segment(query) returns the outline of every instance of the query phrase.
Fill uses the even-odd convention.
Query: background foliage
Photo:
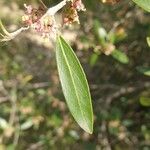
[[[150,36],[149,13],[144,11],[129,0],[122,1],[115,5],[106,5],[97,0],[85,0],[87,12],[80,14],[81,26],[76,25],[69,28],[64,28],[63,33],[65,37],[71,44],[82,64],[87,76],[91,92],[94,111],[94,133],[90,135],[86,133],[75,123],[70,114],[63,96],[58,77],[55,56],[55,47],[53,43],[44,43],[40,37],[33,32],[28,32],[10,42],[1,44],[0,47],[0,150],[6,149],[11,150],[15,149],[20,150],[29,149],[27,150],[70,149],[84,149],[88,150],[111,149],[119,150],[128,149],[137,149],[148,150],[150,146],[150,130],[149,126],[150,114],[150,100],[149,63],[150,54],[148,45],[146,41],[146,37]],[[34,5],[38,5],[38,1],[34,0],[30,1],[8,0],[2,0],[0,4],[1,11],[0,16],[7,28],[11,31],[17,29],[20,25],[23,12],[23,3],[29,3]],[[56,3],[56,1],[43,0],[49,6]],[[115,50],[110,56],[104,55],[110,52],[112,47],[115,47]],[[58,19],[61,17],[58,14]]]

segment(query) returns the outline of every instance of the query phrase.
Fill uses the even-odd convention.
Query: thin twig
[[[43,7],[47,9],[47,7],[42,0],[39,0],[39,1],[42,5]]]
[[[115,92],[109,95],[106,99],[106,105],[109,106],[111,104],[112,100],[117,98],[123,95],[132,93],[137,91],[142,90],[146,88],[149,88],[150,86],[150,82],[147,82],[143,83],[141,85],[141,83],[134,86],[130,86],[122,87]]]

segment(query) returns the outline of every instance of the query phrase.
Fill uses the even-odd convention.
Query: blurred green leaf
[[[5,119],[1,118],[0,119],[0,127],[1,129],[5,129],[8,128],[9,124],[8,123]]]
[[[149,128],[145,125],[142,125],[141,127],[141,131],[143,134],[145,138],[145,139],[149,141],[150,139],[150,132]]]
[[[93,53],[90,58],[90,65],[93,67],[96,63],[99,57],[99,54],[95,53]]]
[[[124,64],[128,64],[129,63],[129,59],[127,55],[124,53],[116,49],[116,50],[113,51],[111,55],[113,55],[111,56],[120,62]]]
[[[122,123],[124,126],[129,127],[129,126],[133,125],[133,121],[129,119],[125,119],[127,120],[123,120]]]
[[[149,48],[150,46],[150,37],[147,37],[147,41]]]
[[[103,28],[98,20],[95,20],[94,23],[94,30],[96,37],[100,43],[100,44],[104,44],[106,42],[107,34],[106,30]]]
[[[70,136],[71,136],[75,139],[77,140],[81,138],[79,137],[78,133],[74,130],[70,130],[69,132]]]
[[[108,117],[112,120],[120,120],[122,116],[122,112],[121,109],[116,107],[112,107],[111,111],[111,115]]]
[[[61,116],[57,115],[58,114],[53,114],[49,119],[49,125],[56,127],[58,127],[62,124],[62,120]]]
[[[137,67],[137,70],[141,73],[147,76],[150,76],[150,67],[145,67],[139,66],[141,67]]]
[[[143,106],[149,107],[150,105],[150,97],[140,97],[140,104]]]
[[[110,30],[110,31],[107,36],[108,40],[112,43],[115,44],[125,39],[127,36],[126,32],[125,32],[124,28],[120,28],[115,30]]]
[[[6,150],[15,150],[15,148],[14,144],[11,144],[7,146]],[[1,149],[0,148],[0,150],[1,150]],[[3,150],[3,149],[2,148],[2,150]],[[5,150],[5,149],[4,148],[4,150]]]
[[[40,95],[45,95],[46,94],[46,90],[44,89],[38,89],[36,92]]]
[[[141,7],[145,10],[149,12],[150,12],[150,0],[133,0],[137,5]]]
[[[93,113],[91,101],[91,98],[87,81],[83,70],[77,57],[72,49],[67,43],[60,35],[59,37],[58,35],[57,40],[56,56],[57,62],[59,75],[62,86],[63,92],[67,102],[69,108],[74,118],[77,122],[86,132],[91,133],[93,132]]]
[[[21,130],[26,130],[32,127],[33,125],[33,121],[31,120],[29,120],[25,122],[21,125],[20,129],[21,127]]]
[[[112,31],[111,30],[108,34],[108,37],[107,37],[110,41],[110,42],[114,44],[116,41],[116,36],[114,32]]]
[[[103,27],[99,27],[98,30],[99,37],[102,39],[105,39],[107,37],[107,33],[105,29]]]

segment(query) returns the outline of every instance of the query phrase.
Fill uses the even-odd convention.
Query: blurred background
[[[149,13],[144,11],[129,0],[121,1],[114,5],[103,4],[100,0],[85,0],[84,3],[88,11],[80,13],[80,25],[74,25],[70,27],[64,27],[62,33],[66,40],[70,42],[82,65],[86,73],[90,88],[94,112],[94,133],[90,135],[84,132],[73,119],[69,111],[64,98],[59,81],[55,57],[55,45],[53,42],[45,43],[42,38],[33,31],[28,31],[22,34],[10,42],[0,43],[0,150],[88,150],[150,150],[150,93],[149,66],[150,50],[146,41],[146,37],[150,35]],[[0,0],[0,17],[8,31],[13,31],[22,26],[21,18],[24,13],[23,3],[31,4],[36,7],[40,4],[38,0]],[[47,7],[54,5],[60,1],[54,0],[43,0]],[[61,19],[60,13],[56,18]]]

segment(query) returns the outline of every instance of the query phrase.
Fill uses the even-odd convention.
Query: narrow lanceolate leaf
[[[72,49],[67,43],[61,36],[58,36],[57,38],[56,53],[56,57],[59,75],[63,91],[64,95],[71,113],[76,121],[80,126],[80,127],[86,131],[86,132],[91,133],[93,132],[93,111],[91,102],[91,98],[88,85],[87,82],[84,72],[77,57]]]
[[[141,73],[142,73],[147,76],[150,76],[150,67],[144,67],[140,66],[136,68],[138,69],[137,70]]]
[[[128,64],[129,63],[129,59],[127,55],[119,50],[117,50],[117,49],[113,51],[111,55],[113,55],[111,56],[120,62],[124,64]]]
[[[150,12],[150,0],[133,0],[134,2],[145,10],[149,12]]]

